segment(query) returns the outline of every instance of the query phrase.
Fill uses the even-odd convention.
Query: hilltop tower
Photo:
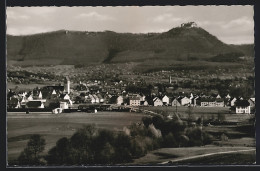
[[[66,76],[66,82],[67,80],[66,87],[66,91],[69,95],[70,93],[70,80],[68,76]]]

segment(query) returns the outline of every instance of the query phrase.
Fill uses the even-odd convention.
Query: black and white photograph
[[[60,166],[64,167],[75,166],[172,166],[195,165],[256,165],[255,98],[254,5],[196,5],[179,6],[167,6],[45,6],[31,7],[7,6],[6,11],[6,135],[7,167],[43,167]]]

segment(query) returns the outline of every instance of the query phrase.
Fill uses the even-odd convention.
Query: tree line
[[[43,156],[43,152],[46,144],[44,138],[39,135],[32,135],[26,147],[16,161],[11,162],[20,165],[93,165],[98,164],[109,165],[131,163],[134,159],[139,158],[145,155],[150,151],[160,148],[182,147],[195,146],[200,146],[208,144],[212,142],[212,136],[206,132],[202,130],[199,123],[195,126],[190,124],[189,121],[183,121],[176,115],[171,119],[165,118],[160,116],[148,117],[142,118],[142,123],[134,123],[128,127],[124,127],[123,131],[116,132],[103,129],[97,129],[95,125],[86,125],[75,132],[70,138],[64,137],[58,140],[55,146],[49,150],[47,154]]]

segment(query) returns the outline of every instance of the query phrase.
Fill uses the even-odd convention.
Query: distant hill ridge
[[[98,32],[72,31],[62,30],[46,33],[22,36],[15,36],[7,35],[7,59],[10,64],[24,65],[43,64],[41,65],[60,64],[84,64],[113,63],[136,62],[148,62],[152,59],[161,61],[170,60],[204,60],[220,54],[239,53],[248,56],[254,56],[253,45],[229,45],[222,42],[202,28],[197,26],[193,21],[189,23],[185,23],[178,27],[171,29],[167,32],[159,33],[135,34],[131,33],[118,33],[111,31]]]

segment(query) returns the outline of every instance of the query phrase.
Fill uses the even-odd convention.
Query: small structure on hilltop
[[[190,28],[197,27],[197,24],[194,22],[190,22],[186,23],[182,23],[181,26],[181,27]]]

